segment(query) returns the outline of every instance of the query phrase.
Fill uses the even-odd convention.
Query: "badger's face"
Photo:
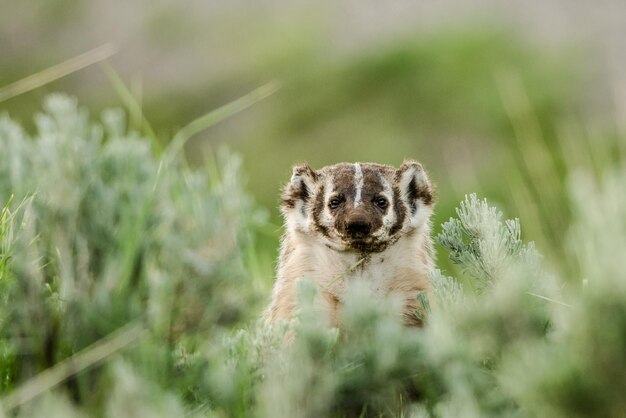
[[[384,165],[365,163],[341,163],[315,171],[307,165],[294,166],[291,180],[284,189],[281,208],[286,221],[287,228],[317,237],[326,245],[340,251],[354,250],[364,252],[380,252],[396,241],[403,235],[420,228],[427,223],[432,212],[433,198],[432,190],[426,174],[421,165],[415,162],[406,162],[398,169]]]

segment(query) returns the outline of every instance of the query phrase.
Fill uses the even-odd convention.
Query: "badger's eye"
[[[374,201],[374,202],[379,208],[384,209],[388,206],[388,202],[386,198],[384,197],[377,197]]]
[[[331,209],[335,209],[341,204],[341,200],[338,198],[334,198],[329,201],[329,206]]]

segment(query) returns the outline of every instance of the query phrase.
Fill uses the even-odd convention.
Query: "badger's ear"
[[[403,200],[407,203],[411,217],[415,216],[420,203],[425,206],[430,207],[434,204],[433,190],[427,175],[421,164],[414,161],[405,161],[396,172],[396,182]]]
[[[318,174],[307,164],[301,164],[293,167],[292,175],[289,183],[285,186],[282,197],[282,206],[285,208],[295,208],[298,202],[306,203],[310,200],[316,182],[318,178]]]

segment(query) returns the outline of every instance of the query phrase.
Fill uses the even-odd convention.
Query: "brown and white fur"
[[[326,313],[332,326],[339,326],[341,309],[347,285],[354,281],[365,282],[375,294],[399,296],[404,302],[403,317],[405,324],[419,326],[421,322],[415,312],[420,308],[416,296],[419,291],[430,291],[428,275],[434,266],[430,226],[434,197],[426,172],[418,162],[408,161],[398,169],[390,166],[370,163],[341,163],[314,171],[307,164],[294,167],[291,179],[283,191],[281,209],[285,222],[285,233],[283,237],[271,303],[266,314],[267,321],[272,322],[291,319],[297,307],[297,282],[302,278],[312,279],[318,287],[317,306]]]

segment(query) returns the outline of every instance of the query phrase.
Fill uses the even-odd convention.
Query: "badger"
[[[420,314],[422,306],[417,297],[419,292],[429,292],[429,272],[435,267],[430,230],[430,220],[434,203],[433,190],[427,175],[421,164],[414,161],[406,161],[397,169],[391,166],[373,163],[341,163],[314,170],[307,164],[294,166],[290,180],[283,189],[281,207],[285,230],[281,243],[276,275],[270,304],[265,314],[267,322],[291,321],[297,308],[297,284],[300,279],[307,278],[313,281],[317,287],[315,306],[323,312],[331,326],[340,326],[342,305],[348,283],[355,281],[364,282],[375,294],[400,297],[404,307],[398,314],[408,326],[421,326]]]

